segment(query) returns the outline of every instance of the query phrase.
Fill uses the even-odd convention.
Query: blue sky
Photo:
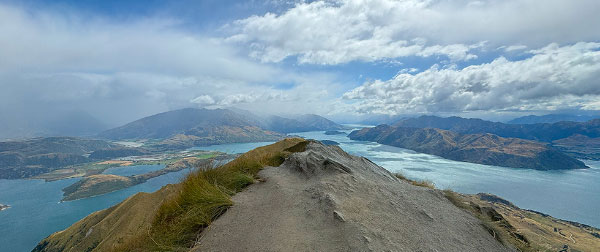
[[[287,114],[296,113],[315,113],[346,121],[358,120],[373,114],[407,115],[430,114],[475,116],[491,119],[500,119],[527,114],[600,110],[600,31],[599,2],[592,0],[560,1],[504,0],[384,0],[288,1],[45,1],[25,0],[21,1],[0,1],[0,86],[4,91],[0,96],[0,119],[5,122],[29,123],[23,113],[32,117],[64,113],[74,110],[89,113],[111,125],[117,125],[151,114],[184,107],[239,107],[259,113]]]

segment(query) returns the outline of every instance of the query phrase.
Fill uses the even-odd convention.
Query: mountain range
[[[242,142],[276,141],[284,137],[285,133],[320,130],[331,130],[344,129],[344,127],[320,116],[311,114],[294,116],[289,118],[274,115],[263,117],[248,113],[226,109],[205,109],[187,108],[162,113],[143,118],[119,127],[102,132],[98,136],[102,138],[114,140],[134,140],[147,139],[162,140],[153,145],[163,149],[179,149],[194,146]]]
[[[380,125],[373,128],[366,128],[350,133],[349,138],[355,140],[375,141],[379,143],[413,150],[419,152],[440,156],[448,159],[489,165],[544,170],[577,169],[587,167],[584,163],[542,143],[534,141],[515,138],[504,138],[489,133],[471,134],[462,134],[446,130],[431,128],[396,127],[385,125]]]
[[[554,123],[562,121],[584,122],[587,121],[600,118],[600,115],[584,115],[562,114],[549,114],[540,116],[534,115],[530,115],[516,118],[511,120],[506,123],[511,124],[526,124],[547,123]]]
[[[421,116],[416,118],[409,118],[398,121],[392,126],[424,128],[435,128],[453,131],[459,133],[465,134],[488,133],[494,134],[503,137],[512,137],[547,142],[568,137],[577,134],[583,135],[593,138],[600,137],[600,119],[596,119],[585,122],[579,122],[563,121],[555,123],[515,124],[508,124],[483,120],[482,119],[454,117]]]
[[[37,138],[21,141],[10,141],[0,142],[0,179],[10,179],[25,178],[48,172],[65,166],[89,162],[93,159],[88,156],[93,155],[95,151],[111,149],[121,149],[123,146],[100,140],[96,140],[72,137],[48,137],[46,138]]]

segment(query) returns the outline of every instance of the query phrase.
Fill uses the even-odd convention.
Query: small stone
[[[343,216],[340,212],[337,211],[333,211],[334,218],[342,222],[345,222],[345,220]]]

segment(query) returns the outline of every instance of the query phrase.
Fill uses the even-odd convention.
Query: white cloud
[[[201,95],[191,100],[192,103],[194,103],[198,104],[202,106],[206,106],[213,105],[215,104],[215,100],[209,95]]]
[[[299,73],[271,65],[261,64],[238,52],[237,48],[225,44],[219,39],[207,37],[181,29],[177,20],[152,18],[116,22],[96,16],[81,16],[67,11],[58,13],[41,10],[28,10],[0,3],[0,91],[0,121],[12,114],[22,116],[37,113],[52,113],[59,110],[77,109],[89,112],[112,125],[125,123],[144,116],[173,109],[192,106],[226,106],[242,104],[271,112],[289,108],[304,112],[325,110],[328,106],[318,106],[329,101],[323,101],[306,106],[298,106],[324,90],[339,89],[332,75],[314,72]],[[278,83],[288,83],[293,87],[283,91],[277,89]],[[293,97],[285,104],[280,104],[283,97]],[[325,87],[310,83],[322,83]],[[255,93],[260,89],[261,95]]]
[[[296,56],[299,63],[323,64],[338,64],[354,61],[375,61],[408,56],[445,56],[454,61],[469,60],[477,57],[475,49],[481,47],[483,41],[494,47],[517,44],[534,48],[553,42],[564,44],[582,41],[593,41],[600,38],[600,30],[596,27],[600,20],[596,10],[600,9],[600,1],[590,0],[565,1],[561,0],[536,1],[524,0],[441,1],[437,0],[337,0],[301,3],[279,15],[271,13],[239,20],[226,27],[235,31],[228,41],[248,44],[250,48],[250,55],[265,62],[279,62],[289,57]]]
[[[595,106],[600,96],[600,43],[579,43],[561,47],[556,44],[552,44],[537,50],[531,50],[532,57],[518,61],[511,61],[501,56],[490,63],[469,66],[462,69],[450,68],[440,69],[436,66],[417,74],[401,73],[387,81],[378,80],[366,83],[344,94],[343,99],[356,101],[350,107],[364,113],[404,113],[413,111],[428,112],[458,112],[484,110],[549,110],[573,108],[587,108]]]
[[[513,46],[504,47],[504,51],[507,52],[517,51],[527,49],[527,46],[523,45],[511,45]]]

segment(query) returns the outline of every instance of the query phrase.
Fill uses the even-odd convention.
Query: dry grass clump
[[[402,180],[406,181],[413,185],[422,187],[426,187],[431,189],[435,189],[435,185],[433,182],[426,180],[419,181],[413,180],[406,178],[403,174],[399,173],[395,173],[394,175],[398,178]]]
[[[257,148],[242,155],[229,163],[214,169],[200,169],[196,172],[188,175],[179,185],[179,193],[162,204],[155,216],[152,226],[147,234],[143,234],[126,242],[114,250],[118,251],[186,251],[194,245],[200,232],[221,215],[232,205],[231,196],[254,182],[258,172],[265,166],[278,166],[284,161],[286,156],[294,152],[303,151],[309,142],[300,138],[289,138],[267,146]]]

